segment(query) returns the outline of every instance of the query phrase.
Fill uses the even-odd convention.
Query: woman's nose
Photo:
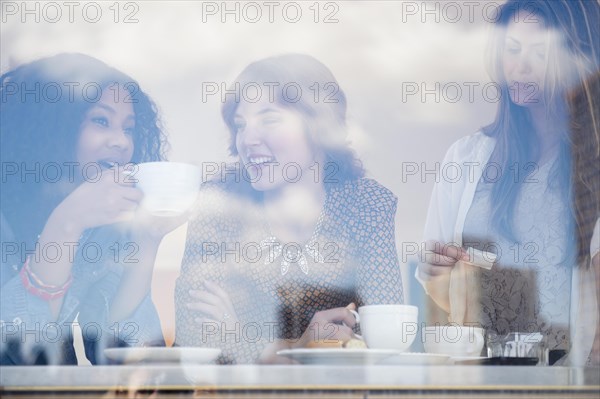
[[[531,72],[531,64],[530,55],[528,54],[523,54],[519,56],[518,61],[517,68],[518,66],[518,71],[523,74],[527,74],[527,73]]]
[[[252,124],[247,124],[241,134],[242,143],[246,146],[250,146],[257,145],[261,143],[261,133],[260,128]]]
[[[108,139],[108,146],[112,148],[117,148],[123,150],[127,150],[131,146],[132,140],[130,135],[121,129],[113,129]]]

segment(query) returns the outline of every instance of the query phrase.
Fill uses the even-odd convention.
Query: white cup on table
[[[361,333],[367,345],[371,349],[392,349],[401,351],[405,351],[412,345],[417,333],[418,307],[409,305],[368,305],[359,307],[358,311]]]

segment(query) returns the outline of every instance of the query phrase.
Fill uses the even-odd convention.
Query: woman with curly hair
[[[150,296],[150,286],[156,253],[163,236],[175,226],[174,219],[157,221],[137,207],[143,195],[125,169],[127,164],[163,160],[166,143],[155,105],[131,77],[90,56],[65,53],[21,65],[1,75],[2,116],[0,120],[2,168],[1,213],[2,217],[2,278],[1,282],[2,364],[57,363],[76,364],[71,325],[77,319],[82,331],[87,357],[94,363],[103,362],[102,349],[108,346],[142,345],[163,340],[158,316]]]

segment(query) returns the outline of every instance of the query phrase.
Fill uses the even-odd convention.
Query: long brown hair
[[[574,209],[575,213],[578,244],[577,260],[579,265],[589,266],[589,249],[595,223],[600,214],[600,73],[596,73],[592,78],[585,82],[576,90],[570,98],[571,111],[571,121],[573,169]]]
[[[503,52],[506,28],[520,11],[526,11],[530,16],[534,16],[549,30],[557,31],[561,38],[561,49],[567,56],[557,54],[559,49],[549,47],[544,96],[547,118],[552,121],[551,125],[560,135],[560,146],[558,159],[551,171],[551,183],[561,187],[571,187],[571,152],[569,148],[571,140],[568,125],[569,105],[566,94],[599,70],[600,4],[597,0],[592,1],[576,0],[529,0],[525,1],[509,0],[499,10],[490,47],[490,73],[501,87],[501,97],[496,117],[493,123],[482,129],[485,134],[496,138],[496,145],[491,160],[498,163],[504,172],[495,183],[492,189],[493,202],[491,218],[493,227],[505,237],[513,239],[513,223],[515,204],[527,172],[519,179],[514,179],[514,175],[508,172],[515,165],[521,169],[528,163],[539,159],[538,142],[529,112],[526,108],[514,104],[510,98],[509,89],[502,72]],[[568,189],[563,190],[565,203],[570,203],[572,191]],[[591,112],[591,106],[584,106],[582,112]]]

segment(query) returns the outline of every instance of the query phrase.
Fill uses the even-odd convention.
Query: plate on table
[[[111,360],[122,363],[190,363],[203,364],[213,362],[219,355],[222,349],[216,348],[182,347],[123,347],[121,348],[109,348],[104,350],[105,356]]]
[[[450,356],[442,354],[427,353],[407,352],[399,353],[382,361],[382,364],[391,365],[443,365],[448,363]]]
[[[277,355],[283,356],[299,362],[303,364],[336,365],[366,365],[378,363],[387,358],[399,354],[397,350],[346,348],[302,348],[298,349],[289,349],[277,351]]]

